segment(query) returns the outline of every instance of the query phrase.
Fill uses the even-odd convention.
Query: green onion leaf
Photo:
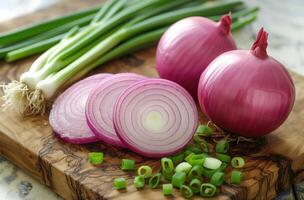
[[[165,196],[170,195],[174,194],[173,193],[173,185],[171,184],[164,184],[162,185],[163,193]]]
[[[134,178],[134,186],[138,189],[140,189],[144,187],[145,185],[145,179],[143,177],[137,176]]]
[[[224,173],[222,172],[216,171],[218,172],[215,172],[212,176],[210,180],[210,183],[216,186],[219,186],[223,184],[224,180]]]
[[[201,186],[200,191],[200,195],[203,197],[213,197],[215,195],[216,191],[216,186],[213,185],[209,183],[203,183]]]
[[[241,157],[233,157],[231,161],[231,164],[233,168],[240,168],[244,167],[245,163],[244,159]]]
[[[196,179],[192,179],[189,185],[189,186],[193,192],[193,193],[197,194],[200,193],[200,188],[202,184],[202,183],[199,179],[195,178]]]
[[[149,187],[153,189],[154,189],[155,187],[156,189],[159,184],[161,178],[161,174],[159,173],[158,173],[154,175],[149,179]]]
[[[137,173],[138,171],[138,176],[142,177],[143,178],[147,178],[151,177],[152,173],[152,168],[149,166],[141,166],[140,168],[139,166]]]
[[[175,172],[183,172],[187,174],[191,169],[192,167],[192,165],[186,162],[181,162],[183,163],[178,164],[175,169]]]
[[[240,184],[242,181],[243,177],[243,173],[239,171],[235,170],[234,169],[231,173],[231,183],[234,184]]]
[[[126,189],[127,183],[126,185],[126,180],[123,178],[115,178],[114,181],[114,187],[117,191],[118,190]]]
[[[212,129],[205,125],[201,125],[197,128],[196,133],[196,134],[201,136],[205,136],[207,137],[211,135],[213,131]]]
[[[180,189],[181,192],[183,197],[187,198],[191,198],[193,196],[193,192],[192,192],[191,188],[187,187],[189,186],[183,185],[182,185]]]
[[[173,161],[169,158],[163,158],[161,159],[162,173],[163,175],[166,179],[171,180],[172,177],[174,173],[174,166]]]
[[[227,153],[229,149],[229,144],[227,140],[220,140],[216,145],[216,147],[215,148],[217,153]]]
[[[186,179],[186,173],[184,172],[176,172],[173,176],[171,182],[174,187],[180,188],[184,183]]]
[[[102,163],[103,161],[104,156],[103,152],[92,152],[88,153],[88,158],[90,163],[94,165],[98,165]]]
[[[122,162],[121,169],[125,171],[130,171],[135,169],[135,161],[130,159],[122,159]]]
[[[188,174],[188,178],[191,180],[196,178],[200,178],[202,176],[203,172],[203,167],[199,165],[196,165],[192,167]]]
[[[216,153],[216,158],[222,161],[223,162],[229,163],[231,159],[231,156],[230,156],[226,154]]]

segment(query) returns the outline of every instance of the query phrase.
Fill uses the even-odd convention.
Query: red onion
[[[114,112],[114,124],[117,134],[128,147],[135,152],[148,157],[158,157],[167,156],[181,150],[191,139],[198,125],[198,115],[195,103],[191,96],[184,88],[173,82],[162,79],[147,79],[133,84],[129,87],[121,94],[116,102]]]
[[[84,143],[94,142],[99,140],[91,130],[88,126],[86,122],[85,111],[85,107],[88,96],[92,88],[99,82],[106,78],[112,76],[109,74],[97,74],[80,81],[73,85],[64,92],[58,97],[54,103],[50,113],[49,120],[50,124],[54,131],[57,136],[68,142],[79,144]]]
[[[138,81],[147,78],[140,75],[129,73],[120,73],[122,74],[117,74],[103,80],[91,93],[88,98],[86,108],[86,112],[87,122],[89,126],[96,135],[99,138],[105,142],[116,146],[125,147],[125,146],[121,141],[116,134],[113,124],[113,114],[114,104],[118,97],[129,85]]]
[[[176,82],[188,90],[192,96],[196,99],[198,82],[201,74],[211,61],[223,52],[236,49],[235,43],[230,32],[231,20],[230,16],[228,15],[222,17],[218,23],[212,21],[206,18],[200,17],[190,17],[179,21],[171,26],[162,37],[158,45],[156,59],[156,67],[160,77]]]
[[[224,129],[244,136],[253,137],[261,136],[269,133],[274,130],[282,124],[288,116],[294,104],[295,96],[295,90],[293,82],[289,74],[283,65],[268,55],[266,51],[268,34],[262,29],[261,29],[251,50],[236,50],[224,53],[215,59],[207,68],[201,76],[198,89],[198,96],[201,108],[206,115],[217,125]]]

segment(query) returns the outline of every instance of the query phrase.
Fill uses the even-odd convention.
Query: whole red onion
[[[222,17],[218,23],[215,22],[203,17],[191,17],[178,21],[169,28],[162,37],[158,45],[156,59],[156,68],[160,77],[176,82],[185,88],[195,99],[197,95],[197,88],[199,80],[201,74],[211,61],[223,52],[236,49],[236,46],[231,34],[230,27],[231,29],[231,17],[228,15]]]
[[[287,118],[294,104],[295,96],[295,90],[293,82],[289,74],[283,65],[268,55],[266,51],[268,34],[262,28],[259,33],[255,42],[250,50],[236,50],[227,52],[217,57],[207,68],[201,76],[198,89],[198,96],[200,105],[204,113],[217,125],[225,130],[245,136],[252,137],[262,136],[269,133],[279,127]]]

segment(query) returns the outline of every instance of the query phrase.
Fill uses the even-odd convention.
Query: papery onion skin
[[[236,45],[232,37],[230,29],[231,19],[229,15],[226,15],[217,23],[206,18],[202,17],[191,17],[178,21],[169,28],[162,37],[157,47],[156,64],[156,68],[161,78],[167,79],[175,82],[186,88],[195,100],[197,96],[197,88],[199,80],[201,74],[211,61],[223,52],[236,49]]]
[[[85,110],[86,101],[89,94],[94,86],[104,79],[113,75],[106,73],[91,76],[76,83],[63,92],[55,101],[52,108],[50,113],[49,120],[50,124],[53,129],[55,134],[64,141],[76,144],[79,144],[95,142],[100,140],[91,130],[86,123]]]
[[[290,75],[283,65],[268,55],[266,51],[268,35],[262,28],[251,50],[236,50],[224,53],[215,59],[207,68],[201,76],[198,91],[198,99],[203,112],[217,125],[226,130],[243,136],[252,137],[257,137],[265,135],[271,132],[280,126],[285,121],[293,107],[295,99],[295,88]]]
[[[133,84],[124,91],[119,97],[115,104],[114,115],[114,124],[117,134],[126,145],[133,151],[141,155],[148,157],[157,158],[170,155],[178,152],[186,146],[192,138],[195,131],[198,125],[198,115],[196,106],[194,101],[190,94],[183,88],[174,82],[163,79],[147,79]],[[159,114],[161,124],[159,129],[151,129],[145,124],[152,112]]]
[[[105,79],[99,83],[99,85],[92,90],[88,98],[85,111],[86,113],[87,123],[96,136],[106,143],[121,147],[126,147],[117,136],[113,125],[113,121],[112,117],[113,113],[114,105],[119,95],[131,84],[146,78],[146,77],[138,74],[130,73],[121,73],[117,74]]]

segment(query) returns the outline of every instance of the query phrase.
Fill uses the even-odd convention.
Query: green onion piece
[[[209,183],[203,183],[200,188],[200,195],[203,197],[213,197],[215,195],[216,191],[216,186],[213,185]]]
[[[200,193],[200,188],[202,184],[201,180],[196,178],[194,179],[192,179],[189,185],[189,186],[195,195],[196,194]]]
[[[231,174],[231,183],[234,184],[240,184],[243,178],[243,173],[239,171],[235,170],[233,170]]]
[[[171,184],[164,184],[162,185],[163,193],[163,194],[167,196],[168,195],[172,195],[173,193],[173,185]]]
[[[218,171],[219,171],[219,169],[213,170],[215,169],[211,169],[203,168],[203,173],[202,171],[203,176],[210,178],[211,178],[214,173]]]
[[[231,164],[233,168],[240,168],[244,167],[245,163],[244,159],[241,157],[233,157],[231,161]]]
[[[226,154],[216,153],[216,158],[222,161],[223,162],[229,163],[231,159],[231,156],[230,156]]]
[[[122,159],[122,163],[121,168],[122,170],[127,171],[134,170],[135,168],[135,161],[130,159]]]
[[[89,162],[95,165],[98,165],[102,163],[103,161],[104,156],[103,152],[92,152],[88,153],[88,156]]]
[[[209,147],[207,142],[206,141],[202,141],[200,144],[200,147],[204,153],[208,153],[209,151]]]
[[[190,153],[190,154],[186,156],[184,160],[188,162],[189,162],[192,157],[196,155],[194,153]]]
[[[210,180],[210,183],[216,186],[219,186],[223,184],[224,180],[225,176],[224,178],[224,173],[222,172],[216,171],[218,172],[215,172],[212,176]]]
[[[192,152],[196,154],[199,154],[203,152],[201,148],[198,146],[193,144],[188,146],[187,145],[186,152],[187,150]]]
[[[181,162],[183,163],[178,164],[175,169],[175,172],[183,172],[187,174],[191,169],[192,167],[192,165],[186,162]]]
[[[218,169],[221,165],[222,163],[223,162],[218,159],[210,157],[206,157],[208,158],[205,158],[205,160],[203,164],[204,167],[210,169]]]
[[[127,186],[125,178],[115,178],[114,181],[114,186],[116,190],[119,190],[126,189],[126,184]]]
[[[154,189],[155,187],[156,189],[159,184],[161,178],[161,174],[159,173],[158,173],[154,175],[149,179],[149,187],[153,189]]]
[[[227,140],[220,140],[216,145],[216,146],[215,148],[217,153],[227,153],[227,152],[229,149],[229,144]]]
[[[174,173],[174,166],[173,161],[169,158],[163,158],[161,159],[162,173],[163,177],[167,179],[167,180],[171,180],[172,177]]]
[[[202,136],[206,136],[207,137],[211,135],[213,131],[212,129],[205,125],[201,125],[197,128],[196,133],[197,134]]]
[[[175,165],[176,165],[183,161],[185,156],[184,152],[180,152],[182,153],[179,153],[175,155],[170,157],[174,164]]]
[[[189,159],[188,157],[188,161],[187,161],[189,164],[194,166],[195,165],[203,165],[206,158],[206,155],[204,154],[196,154],[192,155]]]
[[[143,178],[147,178],[151,177],[152,173],[152,168],[149,166],[141,166],[140,168],[139,166],[137,173],[138,171],[138,176],[142,177]]]
[[[186,179],[186,173],[184,172],[176,172],[173,176],[171,182],[174,187],[180,188],[184,183]]]
[[[134,186],[138,189],[140,189],[144,187],[145,185],[145,179],[143,177],[137,176],[134,178]]]
[[[181,192],[183,197],[187,198],[191,198],[193,196],[193,192],[192,192],[191,188],[187,187],[189,186],[183,185],[182,185],[180,189]]]
[[[199,165],[196,165],[192,167],[188,174],[188,178],[191,180],[196,178],[200,178],[202,176],[203,172],[203,167]]]
[[[189,155],[193,153],[193,152],[189,150],[185,150],[184,155],[187,157]]]
[[[228,165],[226,164],[228,163],[223,162],[222,163],[219,169],[216,170],[219,171],[225,171]]]

